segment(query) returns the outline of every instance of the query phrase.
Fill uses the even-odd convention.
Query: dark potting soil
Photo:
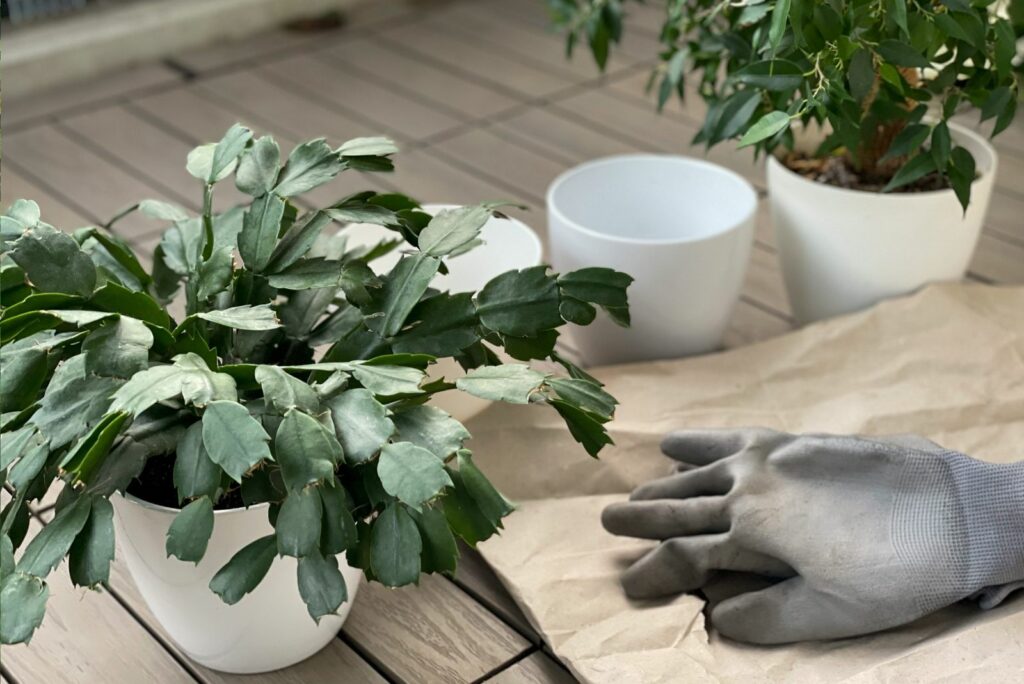
[[[165,454],[152,457],[148,460],[141,474],[131,482],[127,489],[129,494],[149,503],[176,509],[180,507],[173,481],[174,454]],[[239,487],[234,487],[221,497],[214,507],[218,510],[244,507]]]
[[[837,155],[820,158],[810,157],[802,153],[792,152],[781,159],[782,163],[791,170],[813,181],[842,188],[870,192],[881,192],[887,181],[880,182],[873,179],[865,179],[849,162],[846,157]],[[894,193],[916,193],[943,190],[950,187],[947,179],[937,173],[933,172],[913,182],[892,191]]]

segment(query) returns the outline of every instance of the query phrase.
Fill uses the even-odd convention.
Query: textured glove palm
[[[604,510],[604,527],[616,534],[661,540],[661,545],[633,565],[622,578],[628,596],[646,598],[699,589],[719,569],[753,573],[784,579],[769,588],[739,595],[717,604],[711,614],[711,624],[728,637],[760,644],[852,636],[900,625],[979,592],[984,607],[995,605],[1024,579],[1024,462],[1002,465],[981,462],[915,437],[873,439],[820,435],[797,436],[760,429],[673,432],[662,444],[665,454],[693,467],[637,488],[629,501]]]

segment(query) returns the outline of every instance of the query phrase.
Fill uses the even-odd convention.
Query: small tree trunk
[[[905,127],[905,121],[900,120],[890,121],[880,121],[868,113],[881,86],[881,76],[877,71],[872,89],[865,99],[862,107],[865,114],[862,121],[862,143],[855,154],[848,155],[851,164],[860,174],[863,180],[874,183],[887,182],[906,161],[906,155],[881,161],[895,138]],[[911,87],[916,87],[920,80],[916,69],[901,68],[900,73]],[[916,106],[916,102],[908,99],[904,106],[909,110]]]

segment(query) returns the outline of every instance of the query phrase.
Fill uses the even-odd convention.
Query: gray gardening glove
[[[636,488],[630,501],[606,508],[602,523],[611,533],[663,541],[627,570],[622,579],[626,593],[632,598],[650,598],[699,589],[719,569],[784,578],[769,588],[732,597],[712,608],[711,624],[723,634],[733,639],[765,644],[844,637],[871,632],[903,624],[976,593],[983,607],[993,607],[1015,588],[1024,587],[1024,461],[1003,465],[980,462],[917,437],[876,438],[818,435],[798,436],[761,429],[675,432],[666,437],[661,448],[669,456],[693,467]]]

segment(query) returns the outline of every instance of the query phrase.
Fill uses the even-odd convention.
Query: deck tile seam
[[[539,645],[534,644],[529,648],[500,664],[474,680],[470,684],[481,684],[492,679],[496,676],[523,661],[541,650]]]
[[[13,170],[44,190],[62,203],[66,207],[73,210],[82,217],[98,225],[102,223],[97,217],[97,215],[66,195],[58,188],[50,183],[41,176],[37,175],[34,171],[18,162],[5,156],[3,164],[10,165]]]

